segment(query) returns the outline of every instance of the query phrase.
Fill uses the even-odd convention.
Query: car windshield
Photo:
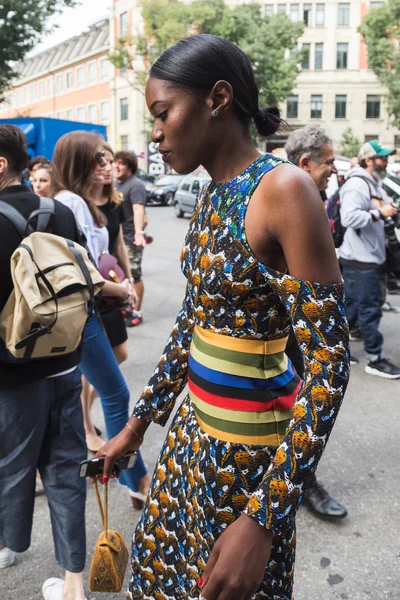
[[[163,177],[156,182],[156,186],[160,186],[160,187],[164,186],[177,184],[181,181],[182,177],[183,176],[177,175],[169,175],[171,176],[167,176]]]

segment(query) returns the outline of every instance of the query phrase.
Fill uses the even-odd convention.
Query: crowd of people
[[[183,303],[159,363],[130,415],[130,393],[119,367],[128,357],[127,328],[143,322],[142,258],[146,242],[146,189],[137,174],[137,159],[131,152],[116,152],[97,134],[77,131],[64,135],[56,145],[52,162],[41,156],[29,161],[31,187],[22,183],[29,159],[23,132],[11,125],[0,125],[0,268],[3,276],[0,309],[0,569],[13,565],[15,552],[24,552],[30,546],[36,475],[38,470],[49,502],[56,559],[65,572],[65,579],[48,579],[43,586],[44,600],[84,600],[86,484],[76,473],[89,451],[105,458],[103,484],[112,476],[114,460],[131,451],[139,452],[136,466],[121,473],[119,480],[131,496],[133,508],[143,511],[134,536],[128,597],[218,600],[254,598],[290,600],[293,592],[296,513],[302,501],[320,517],[344,518],[348,512],[317,480],[316,469],[337,416],[348,383],[350,361],[349,326],[354,339],[362,339],[367,357],[366,374],[392,379],[400,378],[400,368],[384,356],[379,324],[386,295],[387,230],[397,215],[397,208],[381,187],[390,150],[372,141],[360,148],[358,165],[349,170],[334,203],[341,205],[335,225],[342,228],[343,240],[336,254],[322,195],[336,169],[332,141],[322,127],[306,127],[291,134],[286,145],[287,160],[256,151],[249,126],[266,138],[277,131],[281,123],[278,109],[262,107],[250,62],[234,44],[215,36],[199,35],[184,39],[164,52],[151,68],[146,88],[146,101],[154,120],[151,136],[169,167],[186,174],[203,165],[212,177],[200,194],[180,258],[187,285]],[[46,231],[85,247],[90,264],[103,276],[101,298],[87,304],[88,315],[79,346],[72,352],[55,357],[15,360],[4,343],[4,310],[14,289],[11,258],[24,237],[9,221],[10,206],[40,232],[41,197],[56,199]],[[185,385],[189,392],[174,416],[151,481],[139,449],[151,421],[165,426]],[[98,395],[103,409],[108,442],[92,421],[91,407]]]

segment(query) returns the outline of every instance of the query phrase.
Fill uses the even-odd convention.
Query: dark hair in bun
[[[266,108],[261,108],[253,117],[256,128],[259,135],[262,136],[267,137],[274,134],[279,128],[281,124],[280,110],[276,107],[270,107]]]
[[[278,129],[281,122],[279,110],[275,107],[265,108],[260,105],[259,98],[259,90],[254,78],[252,65],[244,52],[231,42],[218,36],[207,34],[201,34],[182,39],[173,46],[164,51],[150,69],[150,76],[159,79],[169,81],[179,86],[189,89],[199,96],[204,97],[208,95],[217,81],[222,80],[229,82],[233,90],[233,106],[239,118],[248,125],[254,121],[258,134],[267,137],[275,133]]]

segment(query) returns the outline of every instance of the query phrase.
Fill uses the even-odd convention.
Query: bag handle
[[[103,525],[105,536],[108,540],[108,482],[104,484],[104,509],[101,499],[98,484],[97,477],[94,481],[95,490],[101,518]]]

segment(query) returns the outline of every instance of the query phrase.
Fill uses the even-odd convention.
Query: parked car
[[[150,193],[150,203],[155,202],[159,203],[165,206],[173,204],[175,195],[177,189],[179,184],[184,177],[181,175],[166,175],[157,180],[154,185],[152,185],[149,191]]]
[[[175,213],[177,217],[182,218],[185,213],[192,214],[194,210],[199,193],[205,184],[212,180],[207,172],[204,171],[197,174],[191,174],[184,177],[179,185],[175,195]]]
[[[148,203],[150,200],[151,192],[154,187],[155,182],[157,178],[153,175],[151,175],[140,169],[139,169],[137,173],[137,176],[144,182],[146,190],[146,199]]]

